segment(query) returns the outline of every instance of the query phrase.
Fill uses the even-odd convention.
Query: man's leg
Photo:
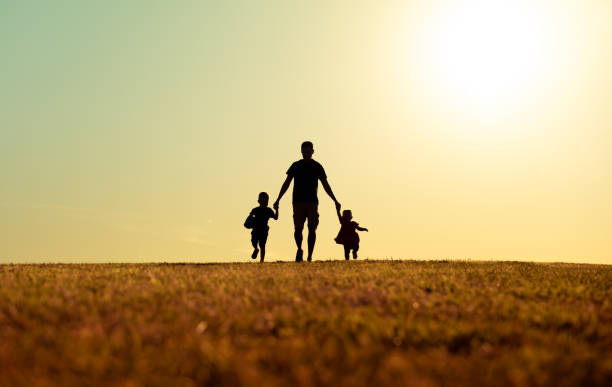
[[[294,233],[294,237],[298,250],[302,250],[302,246],[303,234],[302,236],[303,228],[303,224],[302,227],[298,229],[296,225],[296,227]]]
[[[306,217],[302,207],[294,205],[294,212],[293,216],[294,220],[294,238],[296,243],[297,249],[296,258],[296,262],[303,262],[303,252],[302,247],[303,235],[302,235],[304,224]]]
[[[302,234],[303,230],[303,224],[302,227],[298,229],[297,226],[294,232],[294,238],[296,243],[297,249],[296,258],[296,262],[302,262],[303,260],[303,255],[302,244],[303,238]]]
[[[309,204],[307,215],[308,217],[308,227],[309,231],[308,236],[308,252],[307,261],[310,262],[313,254],[316,241],[316,229],[318,225],[319,220],[318,219],[318,207],[316,203]]]
[[[309,224],[308,241],[307,239],[308,245],[308,252],[307,261],[311,262],[316,240],[316,228],[310,227],[310,225]]]

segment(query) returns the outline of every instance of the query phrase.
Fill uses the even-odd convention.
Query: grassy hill
[[[0,385],[198,385],[257,386],[492,385],[544,385],[557,386],[612,385],[612,266],[562,264],[387,261],[248,264],[202,264],[0,265]]]

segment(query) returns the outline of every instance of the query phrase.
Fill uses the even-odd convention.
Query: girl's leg
[[[349,260],[349,257],[350,249],[346,244],[344,247],[344,252],[345,260]]]
[[[359,249],[359,244],[357,244],[354,246],[353,253],[353,259],[357,259],[358,256],[357,253]]]

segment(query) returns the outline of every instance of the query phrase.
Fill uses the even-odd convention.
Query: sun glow
[[[438,98],[446,99],[452,106],[468,113],[482,115],[501,114],[517,110],[538,98],[562,79],[564,69],[567,65],[572,40],[570,29],[558,7],[540,8],[531,2],[491,0],[457,4],[432,10],[421,38],[420,66],[421,80],[427,83],[426,87]]]

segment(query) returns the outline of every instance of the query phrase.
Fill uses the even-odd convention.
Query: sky
[[[612,2],[603,0],[459,1],[148,1],[4,0],[0,5],[0,255],[0,263],[43,262],[173,262],[250,261],[250,232],[241,226],[263,190],[275,200],[289,165],[300,158],[300,142],[310,140],[338,199],[370,233],[361,233],[361,258],[512,260],[612,263]],[[279,221],[271,220],[267,260],[292,260],[295,255],[290,191],[281,201]],[[314,259],[341,259],[344,251],[332,241],[339,229],[332,202],[319,187],[320,223]]]

